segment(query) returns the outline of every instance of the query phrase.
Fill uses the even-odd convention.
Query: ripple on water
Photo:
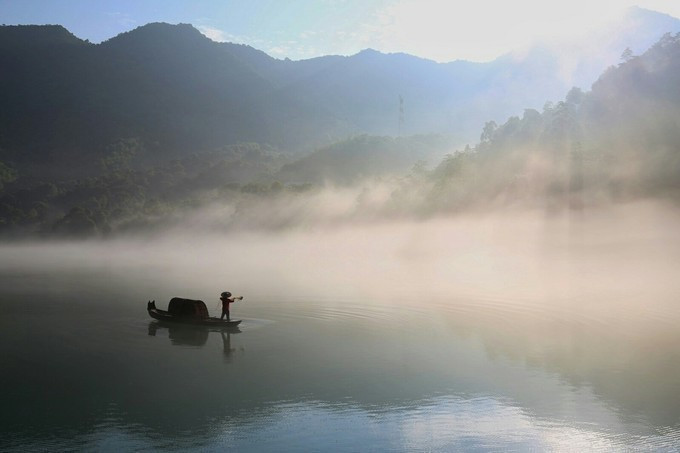
[[[212,451],[228,449],[235,451],[274,451],[303,449],[307,451],[347,450],[418,451],[485,451],[492,450],[515,451],[550,451],[566,449],[573,451],[619,451],[623,450],[674,451],[680,439],[680,427],[668,427],[658,433],[647,435],[609,432],[594,426],[577,426],[538,418],[511,404],[488,396],[465,398],[447,396],[419,402],[387,411],[350,404],[337,404],[321,401],[281,401],[243,420],[232,418],[209,420],[210,429],[202,433],[179,431],[171,443],[143,426],[122,423],[122,419],[113,417],[97,425],[90,433],[72,440],[52,439],[23,445],[29,449],[44,449],[81,448],[86,450],[197,449]]]

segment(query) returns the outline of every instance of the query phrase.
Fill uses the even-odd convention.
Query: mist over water
[[[663,202],[642,202],[610,206],[596,211],[567,211],[552,213],[536,210],[500,210],[421,220],[404,219],[332,224],[328,217],[293,228],[274,231],[249,227],[221,233],[193,222],[182,231],[178,226],[164,233],[102,241],[90,241],[2,244],[1,271],[15,274],[41,272],[51,276],[67,272],[110,272],[115,276],[162,283],[170,293],[187,290],[208,299],[215,295],[214,286],[237,285],[244,293],[288,299],[337,297],[344,299],[368,299],[381,302],[418,298],[425,302],[470,296],[539,301],[547,307],[564,301],[595,297],[601,302],[652,298],[658,302],[674,300],[680,285],[673,272],[680,256],[680,238],[675,227],[680,211]]]
[[[665,204],[648,202],[612,206],[594,211],[499,210],[417,221],[411,219],[343,222],[336,226],[322,220],[333,207],[299,227],[274,230],[240,228],[225,234],[195,223],[159,235],[106,241],[5,244],[1,248],[3,386],[18,389],[3,408],[4,444],[10,448],[189,448],[263,450],[320,448],[334,442],[341,448],[416,449],[557,448],[561,446],[607,450],[628,446],[663,448],[678,444],[680,416],[680,336],[678,332],[680,283],[674,275],[680,261],[679,211]],[[224,289],[246,297],[232,308],[232,316],[244,320],[239,333],[227,335],[158,325],[145,314],[146,301],[154,298],[161,309],[174,296],[203,299],[212,315],[218,314],[217,297]]]

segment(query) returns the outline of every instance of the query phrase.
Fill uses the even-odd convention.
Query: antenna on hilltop
[[[404,121],[404,113],[403,98],[400,94],[399,97],[399,108],[398,129],[398,136],[401,136],[403,131]]]

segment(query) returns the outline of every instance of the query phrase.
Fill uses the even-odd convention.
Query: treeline
[[[542,112],[528,108],[521,117],[513,116],[501,125],[491,122],[486,123],[478,143],[448,156],[432,172],[421,168],[405,179],[405,188],[394,193],[409,210],[422,213],[449,212],[473,206],[526,204],[544,206],[549,209],[574,208],[646,197],[680,200],[680,35],[667,34],[643,55],[635,56],[629,51],[623,52],[621,65],[609,68],[587,93],[574,87],[561,102],[545,104]]]
[[[279,200],[285,195],[296,197],[327,185],[347,185],[368,179],[406,173],[415,162],[435,156],[441,156],[451,149],[451,140],[441,136],[387,137],[357,136],[297,158],[268,146],[254,143],[236,144],[170,161],[162,165],[150,165],[157,157],[150,157],[142,142],[135,138],[121,139],[110,145],[94,171],[87,164],[83,173],[96,175],[74,179],[46,178],[24,174],[4,164],[0,164],[0,209],[0,235],[10,237],[105,237],[114,234],[168,226],[193,213],[199,207],[211,204],[229,204],[245,210],[263,200]],[[76,159],[71,165],[79,165]]]
[[[115,231],[123,231],[149,225],[170,216],[186,207],[204,202],[210,197],[233,197],[240,193],[265,193],[282,189],[282,185],[269,182],[273,173],[288,157],[270,148],[255,144],[232,145],[209,153],[194,154],[181,159],[174,159],[164,165],[143,169],[133,168],[134,147],[126,146],[135,140],[124,140],[101,164],[104,170],[97,176],[66,180],[37,180],[29,175],[22,178],[16,171],[3,165],[0,170],[5,169],[0,175],[5,181],[4,188],[0,189],[0,232],[6,236],[71,236],[75,237],[106,236]],[[301,186],[289,186],[289,190],[301,190]]]
[[[362,135],[324,147],[306,156],[284,165],[277,174],[278,178],[285,181],[310,182],[316,184],[327,182],[337,185],[350,185],[366,179],[406,173],[416,163],[420,161],[436,162],[454,148],[455,144],[451,137],[431,134],[397,138]]]

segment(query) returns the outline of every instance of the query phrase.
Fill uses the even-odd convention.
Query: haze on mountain
[[[677,125],[677,35],[667,34],[639,58],[635,54],[664,27],[678,27],[677,19],[634,8],[622,28],[640,33],[613,35],[566,73],[560,55],[546,45],[522,56],[506,56],[490,63],[454,62],[443,65],[403,54],[384,54],[369,50],[350,57],[331,56],[302,61],[276,60],[248,46],[213,42],[189,25],[150,24],[97,45],[80,40],[60,26],[12,26],[0,28],[0,64],[13,70],[0,73],[0,184],[0,225],[5,235],[105,235],[180,223],[183,219],[201,217],[212,228],[282,228],[308,222],[437,215],[495,203],[545,203],[568,206],[674,193],[676,183]],[[628,48],[589,91],[565,87],[607,59],[593,57],[625,43]],[[468,126],[482,141],[462,150]],[[545,93],[563,91],[564,101],[544,104]],[[505,123],[492,120],[504,110],[513,113]],[[444,121],[457,111],[461,121]]]
[[[561,98],[574,85],[587,89],[607,65],[616,63],[621,52],[628,47],[637,53],[645,50],[664,33],[680,31],[680,21],[665,15],[635,8],[616,24],[586,50],[571,43],[567,63],[561,50],[568,44],[535,46],[522,54],[505,55],[490,63],[453,62],[441,64],[404,54],[384,54],[368,49],[350,57],[330,56],[301,61],[277,60],[249,46],[211,41],[190,25],[149,24],[96,45],[79,39],[60,26],[6,26],[0,28],[0,63],[11,70],[0,73],[0,97],[4,109],[0,121],[0,160],[33,165],[47,164],[51,172],[63,162],[98,160],[107,147],[121,139],[134,138],[143,144],[151,159],[205,150],[240,142],[257,142],[293,152],[308,150],[359,134],[387,135],[436,133],[449,135],[459,143],[473,141],[486,120],[501,121],[525,108],[540,108],[544,102]]]

